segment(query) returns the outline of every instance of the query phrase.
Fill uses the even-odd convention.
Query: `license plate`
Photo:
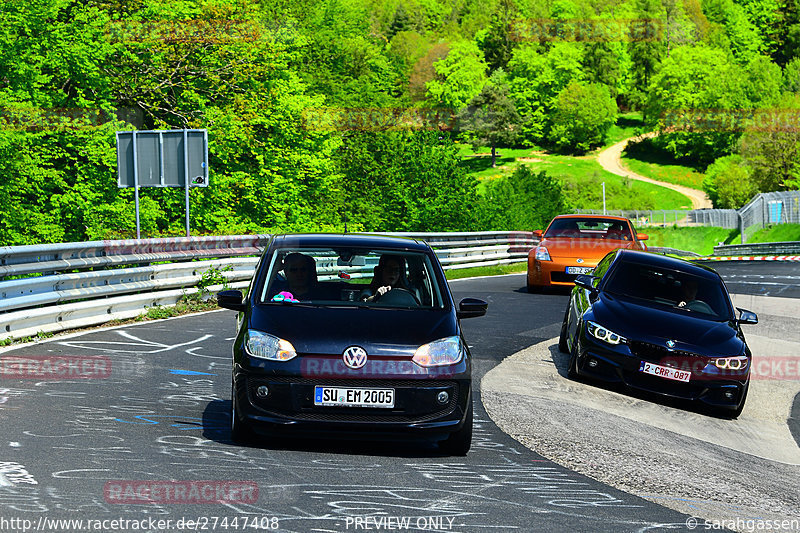
[[[640,364],[640,372],[672,380],[684,382],[689,382],[690,380],[691,372],[663,366],[643,361]]]
[[[394,408],[395,394],[394,389],[371,389],[349,388],[316,386],[314,404],[316,406],[370,407],[381,408]]]
[[[566,274],[589,274],[593,271],[594,267],[577,267],[571,266],[566,268]]]

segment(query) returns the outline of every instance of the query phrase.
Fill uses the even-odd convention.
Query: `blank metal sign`
[[[208,152],[207,129],[191,130],[117,131],[118,186],[122,188],[135,186],[135,176],[134,171],[138,172],[138,187],[185,187],[187,177],[185,170],[188,161],[188,171],[189,187],[204,187],[208,185]]]

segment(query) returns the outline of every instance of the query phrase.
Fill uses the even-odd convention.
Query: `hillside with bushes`
[[[0,246],[131,237],[134,233],[133,190],[116,187],[115,130],[205,128],[209,133],[211,186],[191,191],[193,234],[343,230],[394,231],[525,229],[542,226],[553,214],[581,207],[568,179],[552,168],[525,164],[489,184],[480,183],[462,162],[459,142],[496,149],[538,147],[555,156],[582,155],[609,141],[621,112],[640,111],[645,129],[662,133],[638,151],[662,153],[705,174],[703,186],[718,207],[737,207],[749,192],[798,188],[800,141],[793,110],[800,110],[800,13],[793,0],[455,0],[330,0],[285,2],[276,0],[35,0],[0,4],[0,219]],[[183,234],[184,194],[181,189],[141,189],[142,236],[173,236]],[[596,185],[591,176],[581,177],[589,188]]]

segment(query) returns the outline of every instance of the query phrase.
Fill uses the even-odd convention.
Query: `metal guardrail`
[[[791,242],[760,243],[756,243],[736,245],[720,245],[714,247],[714,256],[734,256],[763,255],[775,256],[788,255],[800,255],[800,242]]]
[[[24,337],[105,323],[111,320],[133,318],[155,305],[167,306],[176,304],[181,298],[198,292],[197,285],[205,272],[215,268],[233,289],[248,286],[260,253],[269,241],[270,235],[251,235],[85,242],[13,247],[0,247],[0,339]],[[449,233],[390,233],[427,241],[435,250],[444,268],[451,269],[512,263],[526,260],[528,251],[538,242],[530,232],[453,232]],[[207,287],[211,291],[221,290],[222,286]]]
[[[647,250],[651,252],[657,253],[674,255],[684,257],[694,258],[698,257],[702,257],[702,255],[695,252],[682,250],[677,249],[668,247],[658,247],[648,246]]]

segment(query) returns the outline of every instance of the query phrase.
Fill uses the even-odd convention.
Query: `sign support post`
[[[136,240],[140,239],[140,216],[139,193],[138,164],[138,158],[134,157],[133,167],[134,185],[135,207]],[[133,153],[136,154],[137,150],[136,142],[137,136],[137,131],[132,131],[132,143]]]
[[[189,190],[190,186],[189,169],[189,159],[188,148],[184,150],[184,172],[185,194],[185,221],[186,237],[190,237],[190,195]],[[184,128],[183,133],[183,139],[184,147],[188,147],[188,132]]]

